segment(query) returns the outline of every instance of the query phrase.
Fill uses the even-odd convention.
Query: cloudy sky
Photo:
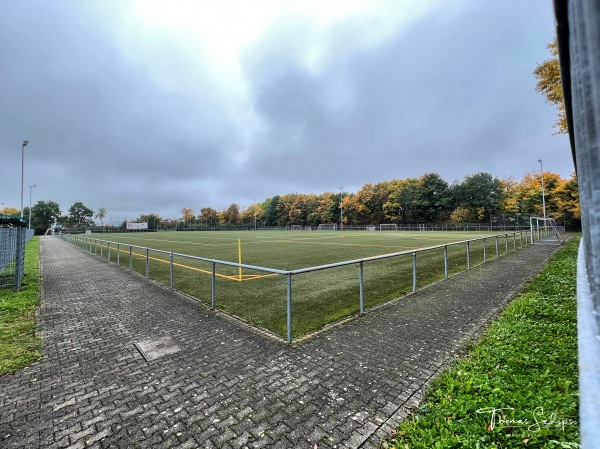
[[[539,168],[538,159],[543,159],[544,169],[568,177],[573,169],[567,137],[552,135],[556,112],[535,90],[534,68],[550,55],[545,47],[555,35],[551,0],[427,0],[286,0],[87,0],[0,0],[0,201],[5,206],[20,207],[22,140],[30,140],[25,150],[25,206],[29,203],[29,185],[38,185],[32,192],[33,200],[55,200],[64,212],[77,200],[94,209],[107,208],[107,220],[118,221],[154,211],[167,219],[180,217],[182,207],[224,209],[234,201],[243,207],[277,194],[337,191],[355,192],[366,183],[438,173],[449,183],[482,171],[501,177],[518,177]]]

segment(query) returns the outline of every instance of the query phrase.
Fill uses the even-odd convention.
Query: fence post
[[[520,237],[520,249],[523,249],[522,233],[522,230],[519,231]]]
[[[129,253],[129,270],[131,273],[132,269],[132,247],[130,244]]]
[[[288,274],[287,277],[287,342],[289,345],[292,341],[292,281],[291,274]]]
[[[170,290],[173,291],[174,289],[174,281],[173,262],[173,253],[171,250],[170,255]]]
[[[109,263],[111,259],[110,256],[110,241],[108,241],[107,244],[107,260]]]
[[[360,294],[359,298],[360,312],[359,312],[361,315],[364,314],[364,286],[363,265],[363,261],[360,261],[359,266],[359,276]]]
[[[212,264],[211,286],[211,308],[215,310],[216,304],[216,262],[213,261]]]
[[[516,251],[517,247],[516,240],[516,235],[517,234],[513,233],[513,251]]]
[[[487,255],[486,242],[486,238],[483,238],[483,262],[486,263],[487,261]]]
[[[506,253],[507,255],[509,251],[508,248],[508,234],[505,234],[505,245]]]
[[[413,252],[413,292],[416,292],[417,288],[417,256],[416,252]]]
[[[498,236],[495,237],[496,254],[496,258],[499,258],[499,245]]]
[[[149,262],[149,248],[146,248],[146,279],[149,279],[149,269],[150,271]]]
[[[100,240],[100,258],[103,258],[103,247],[102,242],[104,241]]]
[[[117,266],[120,266],[120,243],[117,243]]]
[[[470,270],[471,266],[470,265],[470,242],[468,241],[466,242],[467,252],[467,270]]]
[[[446,280],[448,277],[448,260],[447,245],[444,245],[444,274]]]

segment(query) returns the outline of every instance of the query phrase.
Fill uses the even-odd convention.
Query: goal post
[[[321,223],[323,224],[319,224],[317,230],[321,231],[325,230],[332,231],[336,231],[337,229],[337,224],[335,223]]]
[[[560,233],[555,221],[553,218],[534,217],[530,217],[530,224],[531,238],[533,243],[538,242],[538,243],[545,239],[548,240],[556,239],[561,246],[564,242],[564,239]]]
[[[396,224],[380,224],[380,231],[397,231],[398,229],[398,225]]]

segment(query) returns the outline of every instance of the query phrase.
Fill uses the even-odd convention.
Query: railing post
[[[149,273],[150,269],[149,262],[149,248],[146,248],[146,279],[149,279]]]
[[[173,291],[174,287],[174,274],[173,267],[173,253],[171,250],[170,255],[170,290]]]
[[[483,262],[486,263],[487,261],[487,255],[486,242],[486,238],[483,238]]]
[[[505,246],[506,254],[508,254],[508,234],[505,234]]]
[[[468,241],[466,242],[467,252],[467,270],[470,270],[471,266],[470,265],[470,242]]]
[[[360,261],[359,266],[359,281],[360,293],[359,297],[360,315],[364,314],[364,284],[363,265],[363,261]]]
[[[117,243],[117,266],[120,266],[120,243]]]
[[[129,253],[129,270],[131,273],[132,269],[132,247],[130,244]]]
[[[522,232],[523,233],[521,229],[519,232],[520,237],[519,241],[520,249],[523,249]]]
[[[110,241],[108,241],[107,244],[107,260],[109,263],[111,259],[110,256],[110,249],[111,251],[110,245]]]
[[[215,310],[216,304],[216,262],[213,261],[212,264],[211,285],[211,308]]]
[[[417,256],[416,252],[413,252],[413,292],[416,292],[417,288]]]
[[[517,247],[516,240],[516,235],[517,234],[513,233],[513,251],[516,251]]]
[[[444,274],[446,280],[448,277],[448,258],[447,245],[444,245]]]
[[[102,242],[104,241],[100,240],[100,258],[103,258],[103,247]]]
[[[496,254],[496,258],[499,258],[499,245],[498,236],[495,237]]]
[[[287,276],[287,342],[289,345],[292,341],[292,278],[290,273]]]

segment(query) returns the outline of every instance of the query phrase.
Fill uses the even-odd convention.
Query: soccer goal
[[[398,229],[398,225],[396,224],[380,224],[380,231],[397,231]]]
[[[295,231],[302,231],[303,229],[304,228],[300,225],[291,225],[290,228],[290,230]]]
[[[336,231],[337,229],[337,224],[335,223],[322,223],[321,225],[320,223],[317,229],[317,230],[322,231],[322,230],[329,231]]]
[[[531,217],[530,220],[530,224],[532,241],[539,243],[543,241],[551,241],[555,239],[561,246],[564,242],[564,239],[560,233],[558,226],[553,218]]]

